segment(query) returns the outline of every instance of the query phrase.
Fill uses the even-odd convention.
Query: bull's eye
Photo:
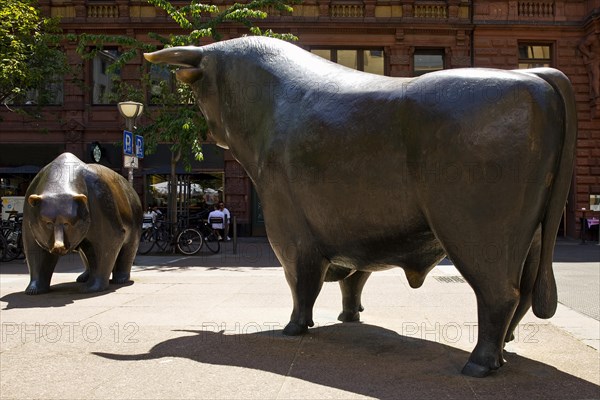
[[[47,221],[46,223],[46,227],[48,228],[52,228],[54,224],[50,221]]]

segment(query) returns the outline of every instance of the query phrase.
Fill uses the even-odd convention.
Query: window
[[[375,74],[384,75],[385,73],[384,51],[381,49],[317,49],[311,49],[312,53],[328,60],[332,61],[350,68]]]
[[[550,67],[552,58],[551,46],[547,44],[542,44],[520,43],[519,46],[519,55],[518,68],[521,69],[541,67]]]
[[[61,77],[57,76],[56,77],[48,79],[46,83],[41,88],[35,89],[30,89],[8,100],[7,99],[7,104],[16,105],[63,105],[63,82]]]
[[[173,79],[173,75],[168,66],[156,64],[151,64],[149,72],[150,80],[150,84],[148,96],[149,100],[149,104],[159,104],[163,94],[172,93],[175,89],[175,80]]]
[[[99,50],[93,59],[92,77],[93,81],[93,104],[112,104],[116,103],[116,98],[115,94],[116,88],[116,83],[120,78],[120,71],[116,68],[110,68],[112,64],[114,64],[119,55],[118,50],[111,50],[105,49],[103,50]]]
[[[413,56],[413,76],[419,76],[427,73],[444,69],[444,49],[415,49]]]

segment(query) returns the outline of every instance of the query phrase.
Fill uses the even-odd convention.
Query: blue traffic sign
[[[126,155],[132,156],[133,154],[133,133],[125,130],[123,133],[123,153]]]
[[[144,140],[143,136],[137,135],[135,135],[135,141],[136,157],[139,158],[144,158]]]

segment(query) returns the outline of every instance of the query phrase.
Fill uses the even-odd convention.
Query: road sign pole
[[[124,140],[123,145],[124,155],[128,155],[133,157],[133,133],[132,135],[133,127],[133,118],[126,118],[126,124],[127,130],[124,134]],[[128,169],[128,179],[129,183],[133,186],[133,168],[134,160],[132,159],[127,167]]]

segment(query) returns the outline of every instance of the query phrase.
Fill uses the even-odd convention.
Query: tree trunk
[[[177,208],[178,190],[178,186],[176,170],[177,164],[181,157],[181,150],[171,153],[170,173],[169,198],[169,204],[168,202],[169,209],[168,213],[171,224],[171,234],[174,234],[178,222],[177,217]]]

